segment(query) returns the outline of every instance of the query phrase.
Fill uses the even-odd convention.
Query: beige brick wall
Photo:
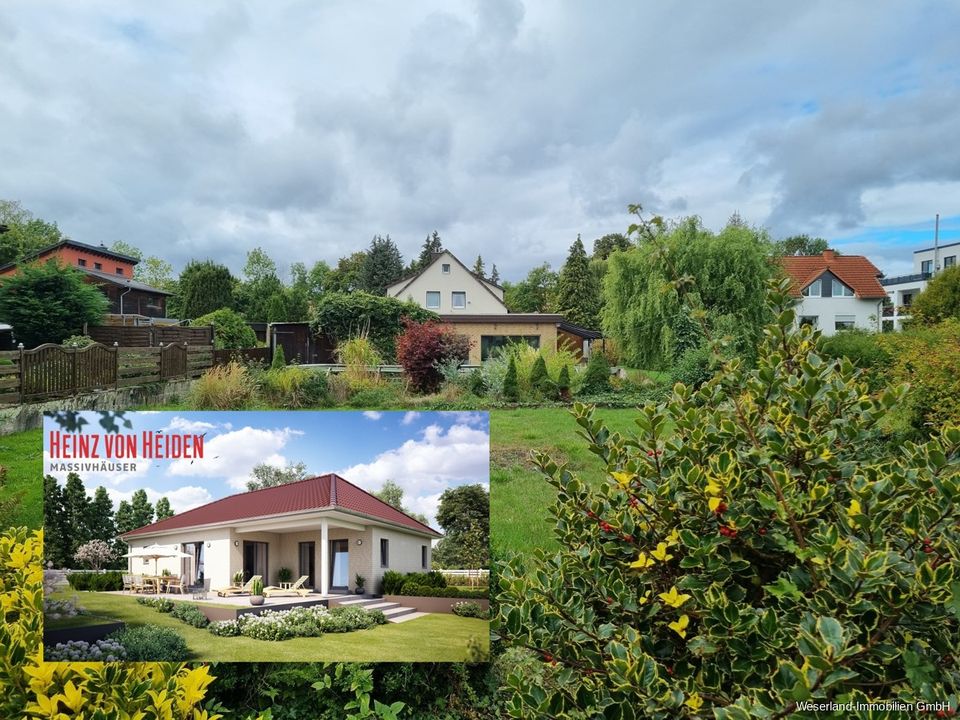
[[[481,335],[523,335],[530,336],[535,335],[540,337],[540,348],[556,349],[557,330],[555,322],[533,323],[499,322],[479,323],[466,323],[446,322],[457,332],[468,336],[471,340],[471,346],[469,360],[469,364],[479,364],[481,360]]]

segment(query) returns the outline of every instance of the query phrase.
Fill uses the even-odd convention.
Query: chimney
[[[825,260],[830,261],[834,260],[836,257],[836,253],[833,249],[828,249],[822,252],[822,256]]]

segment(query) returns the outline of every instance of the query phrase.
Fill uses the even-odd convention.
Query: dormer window
[[[450,270],[451,266],[449,263],[445,263],[441,265],[441,269],[443,274],[450,274]]]
[[[806,297],[821,297],[821,280],[819,278],[802,290],[802,295]]]
[[[837,279],[833,279],[832,284],[832,297],[853,297],[854,293],[851,288],[848,287]]]

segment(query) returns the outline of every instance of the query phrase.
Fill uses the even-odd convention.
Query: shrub
[[[601,393],[610,389],[610,367],[605,357],[602,353],[593,353],[590,358],[580,388],[580,392],[586,394]]]
[[[383,575],[378,584],[378,594],[398,594],[402,588],[405,581],[405,575],[397,571],[387,570]]]
[[[267,610],[258,615],[248,614],[241,615],[236,622],[241,635],[261,640],[280,641],[294,637],[309,637],[318,636],[326,632],[338,633],[368,628],[386,622],[386,618],[380,611],[348,606],[330,609],[320,606],[300,607],[285,611]],[[234,628],[223,628],[222,633],[232,633]]]
[[[452,604],[452,610],[454,614],[463,617],[486,619],[488,616],[488,612],[482,608],[481,604],[474,602],[466,601]]]
[[[65,643],[58,643],[52,647],[44,648],[44,662],[113,662],[127,659],[126,651],[122,645],[115,640],[107,640],[98,640],[92,644],[85,641],[69,641]]]
[[[196,628],[205,628],[209,623],[208,618],[202,613],[197,605],[185,603],[175,603],[175,606],[171,612],[171,616],[176,618]]]
[[[412,572],[405,575],[405,582],[412,582],[418,584],[436,588],[444,588],[448,586],[445,578],[441,572],[437,571],[424,572]]]
[[[149,661],[178,662],[188,659],[188,650],[186,642],[183,637],[170,628],[146,625],[130,627],[115,633],[110,637],[124,647],[127,661]]]
[[[822,344],[822,351],[825,356],[835,359],[847,358],[856,367],[864,371],[865,377],[873,390],[879,390],[885,383],[885,372],[890,363],[891,357],[889,352],[885,349],[881,336],[875,333],[858,329],[841,331],[830,337],[824,337]]]
[[[73,335],[63,340],[62,344],[64,347],[79,348],[88,347],[96,342],[90,336],[84,335]]]
[[[536,396],[545,397],[552,397],[555,393],[556,387],[552,381],[548,373],[543,355],[539,353],[533,365],[529,378],[529,382],[532,393]]]
[[[482,372],[478,367],[470,371],[468,383],[469,390],[474,396],[481,397],[486,394],[488,388]]]
[[[291,569],[287,567],[280,567],[277,572],[277,577],[278,583],[290,582],[292,580],[293,574]]]
[[[925,289],[915,298],[911,307],[911,312],[914,318],[923,323],[936,323],[949,318],[960,320],[960,266],[955,266],[944,269],[929,281]]]
[[[110,571],[108,572],[90,574],[88,581],[88,590],[101,592],[108,591],[119,591],[123,589],[123,585],[122,574],[118,571]]]
[[[515,402],[519,400],[519,388],[517,378],[517,372],[515,358],[511,355],[508,361],[507,369],[502,388],[502,395],[504,399],[511,402]]]
[[[467,590],[455,587],[439,587],[420,584],[413,581],[408,581],[403,584],[401,591],[397,594],[408,596],[433,597],[456,598],[479,599],[485,599],[489,597],[487,590]]]
[[[74,554],[74,561],[85,564],[95,571],[99,571],[101,567],[116,558],[116,550],[112,545],[103,540],[96,539],[88,541],[79,546]]]
[[[352,395],[347,402],[351,407],[360,408],[382,409],[388,407],[397,407],[401,402],[401,388],[394,382],[385,382],[383,385],[359,390]]]
[[[403,366],[410,384],[418,393],[435,393],[444,379],[439,367],[444,363],[455,362],[459,364],[465,362],[469,358],[470,341],[467,336],[456,333],[451,327],[432,321],[420,323],[407,319],[403,320],[404,329],[397,339],[396,350],[398,362]]]
[[[329,405],[329,398],[327,392],[327,373],[310,370],[294,365],[277,368],[273,368],[261,373],[259,380],[260,391],[266,404],[277,407],[294,409]]]
[[[351,395],[351,390],[349,384],[345,378],[338,374],[331,374],[327,378],[327,387],[331,402],[335,406],[341,406],[347,403]]]
[[[672,368],[672,374],[674,379],[692,389],[697,389],[713,375],[713,353],[708,344],[686,350]]]
[[[255,332],[247,323],[243,315],[229,308],[221,308],[191,321],[190,325],[198,327],[214,325],[214,349],[239,349],[256,347],[257,342]]]
[[[141,597],[136,597],[136,603],[146,606],[151,607],[161,613],[169,613],[175,608],[175,603],[168,599],[163,598]]]
[[[84,591],[89,590],[90,584],[91,573],[71,573],[67,575],[67,580],[72,589],[79,591]]]
[[[732,360],[696,393],[679,383],[668,401],[639,411],[635,436],[612,433],[583,404],[575,406],[575,419],[609,478],[599,488],[583,482],[568,468],[539,453],[535,461],[558,494],[553,512],[561,548],[555,555],[513,559],[499,566],[498,633],[506,642],[536,648],[555,671],[556,687],[524,687],[510,677],[512,716],[609,716],[749,718],[789,716],[802,700],[867,702],[889,697],[891,686],[903,702],[948,698],[958,688],[959,585],[954,578],[956,549],[960,544],[960,427],[947,425],[935,440],[888,449],[878,441],[878,423],[903,394],[900,388],[873,399],[852,364],[825,362],[818,339],[808,327],[795,331],[791,297],[785,282],[772,294],[777,321],[766,329],[756,370]]]
[[[346,366],[342,375],[346,380],[351,390],[355,392],[359,390],[372,388],[381,385],[383,380],[377,366],[383,364],[382,358],[371,341],[366,337],[356,337],[340,343],[337,348],[337,355],[339,362]]]
[[[570,377],[569,366],[565,364],[561,367],[557,382],[557,388],[560,398],[565,400],[569,398],[571,385]]]
[[[254,384],[246,367],[238,362],[231,362],[224,365],[210,368],[196,380],[190,393],[190,404],[193,408],[201,410],[219,410],[242,409],[250,405],[254,397]]]
[[[213,622],[208,625],[208,630],[215,635],[220,636],[240,636],[240,626],[238,622],[233,620],[225,620]]]
[[[274,350],[270,368],[276,370],[280,370],[286,367],[285,353],[283,345],[277,344]]]

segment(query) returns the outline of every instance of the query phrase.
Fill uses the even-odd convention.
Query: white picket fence
[[[485,585],[489,583],[489,569],[454,569],[452,570],[444,569],[439,571],[444,577],[448,584],[458,585],[475,586]]]

